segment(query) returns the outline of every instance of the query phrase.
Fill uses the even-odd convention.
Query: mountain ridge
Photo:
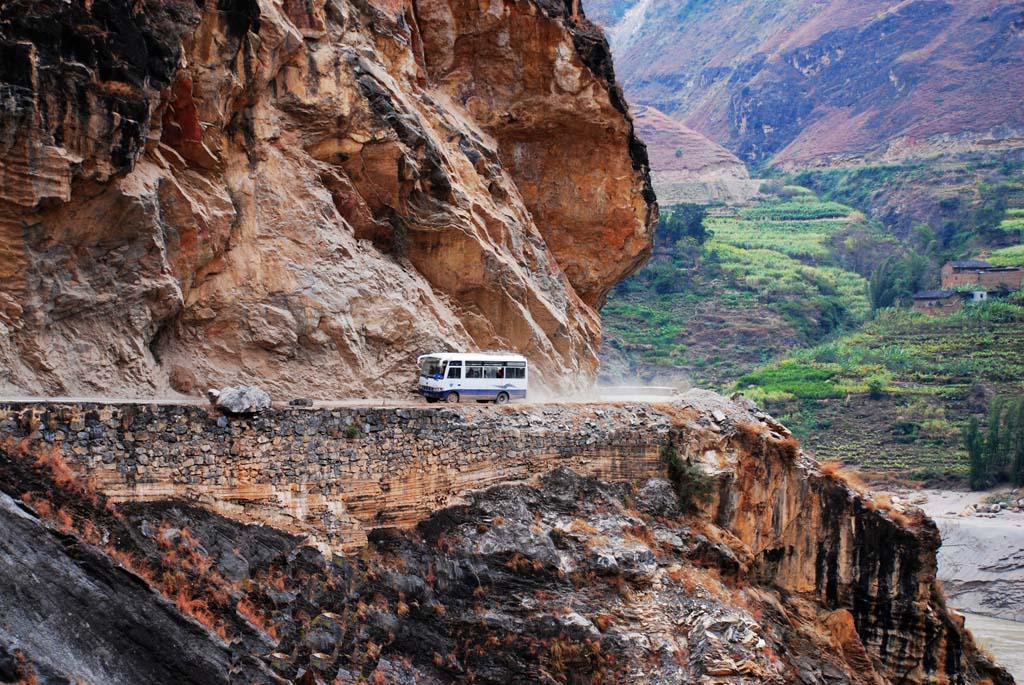
[[[767,3],[756,0],[733,0],[713,5],[695,0],[677,4],[664,0],[633,2],[598,0],[587,4],[592,15],[609,30],[625,90],[635,103],[654,106],[732,150],[747,163],[800,167],[841,162],[906,159],[977,150],[1016,149],[1024,146],[1024,104],[1003,95],[1024,88],[1024,11],[1019,3],[979,0],[957,4],[935,0],[813,3],[803,0]]]

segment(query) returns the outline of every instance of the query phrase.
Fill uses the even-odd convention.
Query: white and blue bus
[[[501,353],[437,353],[418,357],[419,373],[418,391],[430,402],[491,401],[502,404],[514,399],[524,399],[527,393],[528,371],[528,360],[521,355]]]

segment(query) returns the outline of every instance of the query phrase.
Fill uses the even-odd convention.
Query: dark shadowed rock
[[[202,625],[181,615],[174,606],[135,575],[118,566],[100,550],[44,528],[4,493],[0,493],[0,624],[0,674],[20,673],[21,682],[34,682],[29,670],[44,683],[88,682],[93,685],[147,683],[231,683],[232,662],[228,647]],[[245,675],[246,682],[272,682],[272,676],[252,661]],[[17,652],[28,665],[18,665]]]
[[[674,489],[668,481],[660,479],[651,479],[641,488],[637,495],[637,505],[640,511],[656,516],[675,514],[679,509],[678,498]]]

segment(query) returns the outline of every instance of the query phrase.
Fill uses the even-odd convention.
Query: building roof
[[[923,300],[946,299],[955,295],[956,295],[956,291],[950,290],[935,290],[933,291],[923,291],[919,292],[914,295],[914,300]]]
[[[418,361],[428,357],[435,358],[441,361],[460,360],[470,358],[491,361],[516,362],[524,362],[528,359],[521,355],[505,352],[482,351],[481,352],[436,353],[418,356]]]
[[[979,260],[968,260],[964,261],[955,261],[951,262],[951,266],[956,269],[987,269],[996,268],[995,266],[985,261]]]

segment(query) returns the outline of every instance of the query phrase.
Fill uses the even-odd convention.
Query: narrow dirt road
[[[204,405],[209,403],[205,398],[185,396],[157,398],[104,397],[98,396],[9,396],[0,398],[0,404],[15,403],[92,404],[184,405]],[[558,398],[528,399],[524,401],[512,401],[511,406],[529,407],[549,405],[561,405],[607,403],[654,403],[670,401],[677,396],[665,393],[645,393],[638,387],[634,393],[596,393],[592,395],[568,398]],[[358,398],[331,400],[313,400],[312,408],[385,408],[436,407],[441,405],[427,403],[423,397],[410,393],[407,398]],[[289,408],[289,401],[274,401],[275,408]],[[470,406],[478,406],[487,402],[464,402]]]

